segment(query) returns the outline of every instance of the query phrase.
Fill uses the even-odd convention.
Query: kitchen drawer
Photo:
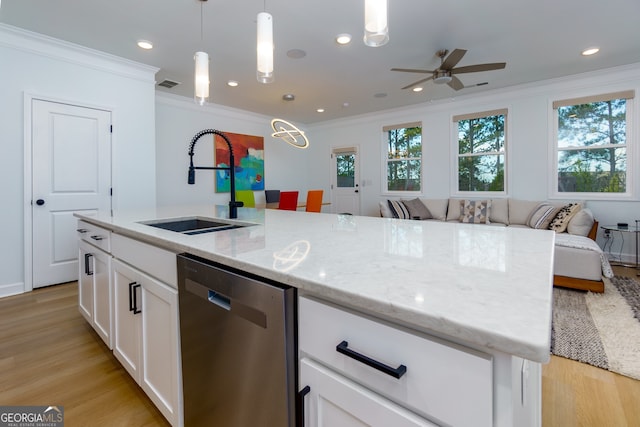
[[[174,253],[143,242],[114,233],[112,236],[112,252],[113,256],[141,270],[167,284],[177,290],[177,261],[176,254]]]
[[[77,224],[77,232],[80,239],[89,243],[101,249],[106,252],[111,252],[111,231],[89,223],[85,221],[79,220]]]
[[[398,327],[305,297],[299,297],[299,351],[324,364],[376,392],[438,423],[457,426],[493,426],[492,356],[422,334]],[[347,348],[395,369],[403,365],[407,371],[398,379],[337,351],[337,346],[344,341],[348,343]]]

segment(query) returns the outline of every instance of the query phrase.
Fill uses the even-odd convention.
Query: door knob
[[[40,206],[44,205],[45,203],[46,202],[42,199],[38,199],[36,202],[37,205]]]

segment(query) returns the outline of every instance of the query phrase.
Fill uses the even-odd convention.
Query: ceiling
[[[389,0],[389,43],[376,49],[363,44],[364,0],[210,0],[203,3],[197,0],[1,0],[0,22],[75,43],[159,68],[155,81],[172,80],[182,83],[170,90],[156,86],[158,90],[188,97],[193,97],[193,55],[196,50],[209,52],[212,85],[210,102],[306,124],[399,107],[632,63],[640,62],[640,38],[637,31],[640,4],[639,0],[535,0],[462,0],[452,1],[414,0]],[[428,82],[420,93],[401,88],[427,75],[393,72],[389,68],[417,68],[434,70],[440,63],[435,51],[457,48],[469,51],[457,66],[506,61],[506,69],[457,75],[466,86],[489,83],[456,91],[447,86]],[[273,16],[275,53],[275,81],[270,84],[258,83],[256,77],[256,15],[266,7]],[[354,37],[349,45],[341,46],[335,42],[335,35],[348,32]],[[146,52],[135,45],[140,38],[153,42],[155,48]],[[592,57],[582,57],[580,51],[596,45],[602,50]],[[292,48],[306,51],[306,57],[295,59],[286,55]],[[295,94],[295,101],[283,101],[283,94]],[[238,80],[239,87],[227,87],[227,80]],[[203,13],[203,37],[201,41],[201,8]]]

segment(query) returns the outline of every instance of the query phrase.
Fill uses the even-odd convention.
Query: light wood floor
[[[552,355],[551,362],[543,366],[542,379],[542,424],[546,427],[640,427],[640,381],[636,380],[585,364]],[[636,270],[622,267],[614,267],[615,275],[636,277]]]
[[[167,422],[79,313],[77,307],[77,283],[72,283],[40,289],[26,294],[0,299],[0,405],[64,405],[65,424],[71,427],[80,426],[168,426]],[[640,427],[640,382],[614,373],[566,359],[552,356],[551,362],[543,367],[542,415],[544,427]],[[635,270],[616,267],[616,274],[635,276]]]
[[[0,299],[0,405],[58,405],[64,407],[65,426],[170,426],[162,415],[115,358],[108,348],[79,313],[77,299],[77,282],[39,289],[29,293]]]

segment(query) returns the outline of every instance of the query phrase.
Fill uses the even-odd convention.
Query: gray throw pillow
[[[419,198],[417,198],[410,200],[403,200],[402,202],[407,209],[409,213],[409,217],[412,219],[417,219],[421,220],[433,218],[429,210]]]

